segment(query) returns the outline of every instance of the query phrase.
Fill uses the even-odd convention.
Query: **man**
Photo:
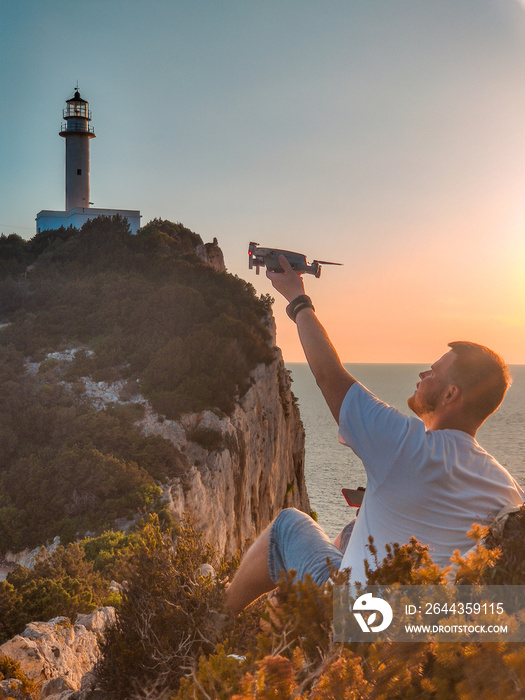
[[[339,427],[339,439],[361,457],[367,473],[367,488],[361,509],[344,554],[332,543],[321,529],[309,516],[294,509],[285,509],[260,536],[248,551],[226,594],[226,606],[234,615],[264,593],[274,589],[282,571],[296,570],[299,580],[308,572],[319,586],[329,578],[330,568],[325,559],[338,568],[351,568],[351,580],[365,583],[364,559],[374,566],[367,544],[371,534],[380,557],[387,543],[407,543],[412,535],[430,547],[434,561],[442,566],[447,565],[454,550],[467,551],[472,545],[466,534],[472,524],[495,516],[504,506],[520,506],[525,494],[507,471],[477,444],[474,436],[484,420],[498,408],[510,383],[508,370],[503,360],[488,348],[469,342],[451,343],[449,351],[422,374],[408,405],[419,418],[408,418],[380,401],[354,379],[343,367],[325,331],[317,319],[310,299],[305,296],[302,278],[293,271],[285,257],[279,258],[283,273],[266,272],[273,285],[289,302],[287,313],[296,323],[308,364]]]

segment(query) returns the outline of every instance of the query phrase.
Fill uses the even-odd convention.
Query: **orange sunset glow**
[[[445,351],[448,341],[467,339],[493,347],[511,364],[525,364],[525,242],[521,227],[502,226],[484,230],[478,212],[473,212],[471,226],[465,222],[460,230],[414,238],[413,244],[396,250],[397,242],[392,240],[364,259],[357,260],[349,255],[343,268],[324,267],[320,280],[304,275],[306,290],[313,300],[319,316],[344,362],[430,362]],[[285,301],[277,297],[274,307],[278,331],[278,342],[288,362],[300,362],[304,359],[295,328],[284,313]],[[277,296],[269,282],[265,280],[268,291]],[[350,251],[350,246],[342,244],[340,250]]]

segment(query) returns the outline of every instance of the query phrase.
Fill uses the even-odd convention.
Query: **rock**
[[[30,622],[20,636],[23,637],[37,640],[49,635],[50,629],[57,627],[70,627],[71,625],[69,618],[65,617],[56,617],[47,622]]]
[[[107,626],[115,621],[115,612],[113,608],[102,608],[88,615],[79,615],[73,626],[67,618],[61,617],[45,622],[31,622],[22,633],[0,646],[0,656],[7,656],[19,662],[24,673],[47,693],[46,697],[52,697],[79,690],[84,676],[91,671],[99,656],[99,638]],[[62,690],[54,690],[60,688],[59,679],[63,681]],[[48,682],[54,680],[58,681],[53,685]]]
[[[83,615],[78,614],[75,622],[75,626],[80,625],[85,627],[86,629],[95,634],[103,634],[106,628],[107,627],[115,623],[116,617],[115,609],[112,607],[102,607],[91,613]]]
[[[43,699],[51,700],[55,697],[60,696],[67,691],[73,692],[75,689],[68,681],[63,678],[54,678],[44,682],[39,698],[39,700],[45,700]]]
[[[217,576],[215,569],[209,564],[205,563],[200,566],[198,570],[198,575],[204,577],[210,576],[214,581],[216,580]]]
[[[225,272],[226,270],[223,253],[215,237],[212,242],[196,246],[195,251],[198,257],[204,262],[212,267],[218,272]]]
[[[122,584],[117,582],[113,580],[111,580],[110,585],[110,591],[113,593],[122,593],[123,589],[123,588]]]
[[[30,550],[24,550],[16,553],[6,552],[3,558],[6,565],[7,565],[11,568],[17,565],[23,566],[27,568],[32,568],[34,564],[36,557],[43,552],[44,548],[47,553],[51,553],[59,547],[60,543],[60,537],[56,536],[52,542],[52,543],[44,547],[40,546]]]
[[[0,682],[0,700],[31,700],[31,696],[22,689],[23,683],[17,679],[7,679]]]
[[[246,540],[255,538],[284,507],[296,507],[310,513],[310,508],[304,477],[304,431],[291,390],[291,382],[282,360],[279,356],[272,364],[257,366],[251,375],[252,385],[235,409],[231,417],[217,415],[210,411],[185,415],[179,421],[165,420],[161,422],[151,409],[146,410],[144,418],[137,423],[146,435],[156,434],[171,440],[187,457],[191,466],[183,477],[174,479],[163,488],[168,507],[176,519],[181,520],[188,514],[194,527],[203,532],[204,538],[226,556],[234,555],[244,545]],[[216,447],[203,446],[190,440],[191,434],[215,435]]]
[[[81,684],[81,692],[86,693],[89,691],[94,690],[96,687],[98,680],[94,672],[90,670],[83,678]]]

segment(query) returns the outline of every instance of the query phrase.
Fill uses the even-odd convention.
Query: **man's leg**
[[[343,555],[330,541],[327,535],[311,517],[295,509],[284,509],[261,535],[247,552],[232,583],[226,592],[226,607],[233,615],[238,613],[262,594],[275,588],[282,570],[287,572],[293,569],[297,572],[297,579],[302,579],[308,573],[317,585],[321,585],[329,578],[331,566],[339,567]]]
[[[260,596],[276,587],[269,574],[268,561],[270,530],[273,525],[269,525],[263,532],[246,553],[232,582],[226,591],[225,598],[226,609],[234,615],[238,614],[246,607]]]

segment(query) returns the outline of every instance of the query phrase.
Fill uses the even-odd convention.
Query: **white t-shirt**
[[[426,431],[424,424],[419,418],[406,416],[380,401],[364,387],[356,382],[350,388],[340,408],[339,441],[351,448],[362,461],[367,473],[367,482],[364,500],[341,565],[342,569],[352,567],[352,581],[366,582],[363,559],[367,559],[372,569],[377,567],[367,547],[369,534],[373,536],[380,564],[386,555],[385,548],[386,543],[406,544],[413,535],[423,544],[430,546],[430,553],[434,561],[441,566],[450,565],[450,557],[456,548],[464,553],[474,545],[466,534],[474,522],[484,522],[507,505],[518,506],[523,503],[524,493],[510,474],[469,435],[462,431],[449,429]]]

